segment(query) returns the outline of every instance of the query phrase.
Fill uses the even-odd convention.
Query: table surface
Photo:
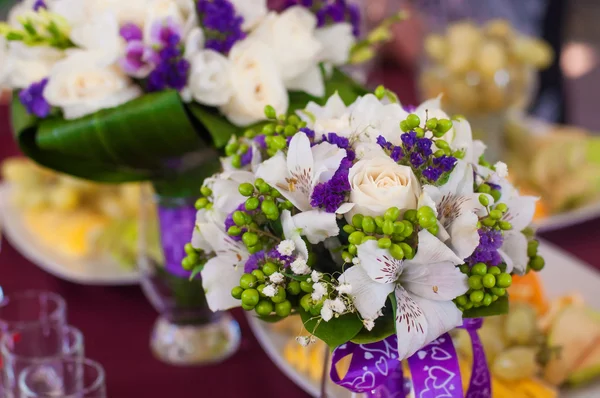
[[[44,289],[53,291],[63,296],[67,300],[69,322],[83,331],[86,343],[86,355],[102,363],[107,373],[108,396],[112,398],[213,397],[269,397],[304,398],[308,395],[290,381],[267,357],[252,334],[241,311],[232,311],[241,326],[242,341],[239,351],[232,357],[220,365],[201,367],[174,367],[163,364],[154,358],[149,349],[149,333],[157,315],[145,298],[139,287],[97,287],[81,286],[58,279],[44,272],[24,258],[9,244],[3,242],[0,258],[0,284],[6,293],[27,289]],[[600,269],[600,228],[598,220],[543,235],[543,237],[575,255],[595,268]],[[379,80],[398,93],[403,103],[414,103],[414,90],[408,77],[399,73],[384,73]],[[12,139],[6,105],[0,108],[0,162],[7,157],[17,155],[18,150]]]

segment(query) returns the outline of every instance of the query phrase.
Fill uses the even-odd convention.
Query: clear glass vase
[[[198,365],[214,363],[224,360],[236,352],[240,342],[240,331],[238,323],[226,312],[213,313],[208,307],[199,274],[190,280],[190,273],[181,267],[181,261],[185,256],[184,245],[191,240],[191,235],[194,227],[196,211],[193,198],[171,198],[161,197],[148,190],[143,196],[140,215],[138,260],[142,278],[143,291],[150,302],[160,315],[155,323],[150,339],[150,346],[155,356],[164,362],[175,365]]]

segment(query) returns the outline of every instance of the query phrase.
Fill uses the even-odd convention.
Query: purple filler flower
[[[177,45],[180,43],[183,32],[182,28],[173,20],[173,18],[169,17],[164,20],[155,22],[152,26],[151,31],[150,37],[151,41],[154,45],[159,45],[167,47],[170,46],[172,47]]]
[[[128,42],[135,41],[141,41],[143,38],[143,33],[140,27],[133,23],[127,23],[121,27],[120,32],[120,36]]]
[[[134,77],[141,78],[146,77],[153,68],[157,64],[161,61],[159,56],[155,51],[150,48],[145,46],[142,42],[137,40],[128,42],[126,47],[125,54],[119,61],[121,67],[126,74]]]
[[[36,0],[33,6],[33,10],[37,12],[38,11],[41,9],[46,9],[48,8],[44,0]]]
[[[503,262],[498,250],[503,246],[503,239],[502,232],[495,229],[481,228],[478,232],[480,237],[480,241],[478,246],[470,257],[464,261],[471,266],[481,262],[491,266],[496,266]]]
[[[43,92],[48,82],[48,77],[38,82],[32,84],[27,88],[22,90],[19,94],[19,98],[21,102],[25,107],[28,113],[36,116],[40,118],[46,118],[50,113],[51,107],[44,97]]]
[[[412,131],[411,132],[405,133],[401,135],[401,139],[405,146],[409,149],[413,147],[417,141],[416,132]]]
[[[255,270],[259,268],[259,263],[264,262],[265,260],[265,254],[264,250],[262,250],[249,256],[249,257],[245,264],[244,271],[246,273],[250,273]]]
[[[328,181],[317,185],[314,189],[311,198],[311,206],[318,208],[322,208],[329,213],[334,213],[344,201],[347,194],[351,188],[348,177],[350,168],[352,167],[352,161],[345,157],[342,161],[338,169],[332,178]]]
[[[443,173],[444,172],[440,169],[436,167],[427,167],[422,173],[424,177],[428,179],[433,182],[436,182],[440,177]]]
[[[227,0],[199,0],[197,6],[198,13],[200,18],[201,24],[204,29],[206,37],[206,48],[225,54],[228,53],[236,42],[245,38],[246,34],[242,29],[242,25],[244,21],[242,17],[236,14],[235,8],[231,2]]]

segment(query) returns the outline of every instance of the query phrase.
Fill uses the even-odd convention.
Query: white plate
[[[0,217],[2,232],[16,249],[26,258],[47,272],[59,278],[75,283],[87,285],[104,285],[109,286],[138,284],[140,278],[139,271],[126,269],[113,259],[105,255],[75,259],[56,252],[41,242],[28,230],[23,221],[21,211],[15,208],[8,199],[9,195],[9,186],[2,184],[0,188]]]
[[[539,250],[545,258],[547,264],[541,274],[546,292],[551,298],[571,293],[577,292],[583,296],[589,306],[600,311],[600,296],[598,292],[600,285],[600,274],[588,265],[550,244],[542,241]],[[247,313],[247,317],[254,333],[263,348],[274,363],[293,381],[313,397],[319,397],[319,385],[304,375],[296,371],[285,359],[282,354],[289,337],[274,332],[267,327],[265,323]],[[561,391],[560,397],[571,398],[583,398],[600,397],[600,382],[588,387],[570,391]],[[328,388],[329,398],[350,398],[352,394],[330,382]]]
[[[596,218],[600,218],[600,202],[592,204],[580,208],[550,216],[534,222],[534,226],[541,232],[546,232],[560,229],[568,227],[589,221],[590,221]]]

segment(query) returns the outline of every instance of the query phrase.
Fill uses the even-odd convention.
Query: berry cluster
[[[528,243],[528,258],[529,256],[528,270],[532,270],[538,272],[542,270],[545,266],[545,262],[544,258],[538,255],[538,250],[539,242],[536,240],[530,240]]]
[[[469,289],[466,294],[457,297],[454,301],[459,308],[463,311],[484,306],[488,306],[506,294],[506,289],[512,285],[512,277],[509,273],[503,272],[500,267],[496,266],[489,267],[484,263],[478,263],[471,267],[466,264],[460,265],[460,270],[469,277],[468,280]]]

